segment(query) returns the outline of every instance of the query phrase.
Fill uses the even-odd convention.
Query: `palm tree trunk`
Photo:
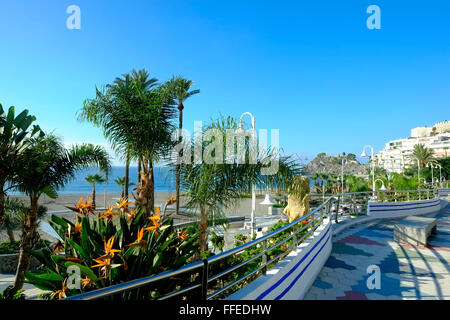
[[[137,180],[138,180],[137,182],[137,186],[138,190],[140,188],[141,180],[142,163],[140,157],[138,160],[138,166],[137,168],[138,172],[137,177],[138,175]]]
[[[14,233],[12,229],[8,227],[7,226],[6,230],[9,240],[12,243],[16,242],[15,241]]]
[[[176,213],[178,216],[179,212],[180,194],[180,164],[177,164],[176,173]],[[184,107],[181,99],[178,106],[179,112],[179,142],[181,142],[182,138],[181,134],[183,126],[183,111]]]
[[[154,209],[154,176],[152,160],[150,159],[145,160],[147,161],[143,161],[142,170],[140,175],[141,179],[137,192],[138,193],[136,201],[138,205],[142,206],[144,209],[144,217],[149,217],[153,215]]]
[[[2,181],[0,183],[0,228],[1,228],[4,222],[5,216],[5,194],[3,190],[4,188],[5,183],[6,182]]]
[[[96,208],[96,204],[95,199],[96,195],[95,186],[95,182],[93,185],[92,200],[92,205],[94,209]]]
[[[123,196],[124,198],[128,198],[129,194],[128,190],[129,188],[129,169],[130,163],[129,154],[128,152],[126,158],[125,175],[124,188],[124,192]]]
[[[27,270],[29,266],[30,258],[30,254],[24,250],[27,249],[32,249],[36,238],[37,223],[37,219],[38,203],[39,196],[34,195],[30,197],[31,204],[29,213],[27,218],[25,222],[22,226],[22,239],[20,247],[19,261],[18,263],[14,285],[12,292],[15,293],[23,287],[25,277],[24,275]]]
[[[200,208],[201,216],[199,226],[199,233],[200,231],[199,239],[199,245],[201,250],[203,251],[207,251],[208,249],[208,243],[207,239],[208,235],[207,214],[205,208],[206,207],[201,206]]]

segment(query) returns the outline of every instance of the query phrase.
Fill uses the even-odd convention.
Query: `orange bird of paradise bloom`
[[[118,249],[112,249],[115,240],[115,236],[112,236],[108,241],[104,240],[104,245],[105,255],[104,255],[98,258],[100,259],[105,258],[112,258],[116,252],[118,253],[122,251]]]
[[[154,226],[147,227],[143,229],[146,231],[154,231],[156,235],[157,234],[158,234],[159,229],[161,225],[160,226],[161,215],[159,207],[156,207],[157,214],[153,216],[148,218],[148,219],[152,221],[153,225]]]
[[[118,209],[127,209],[130,204],[132,204],[132,202],[130,202],[129,203],[128,198],[124,199],[121,199],[121,202],[115,207]]]
[[[100,219],[104,218],[108,219],[108,222],[111,222],[114,215],[119,215],[119,213],[113,211],[114,207],[112,206],[111,205],[107,211],[99,211],[99,213],[105,213],[98,218]]]
[[[74,232],[66,233],[66,235],[70,235],[77,234],[82,231],[82,222],[76,221],[74,228]]]
[[[136,212],[132,209],[126,214],[128,215],[127,222],[129,223],[135,218],[136,214]]]
[[[66,207],[80,214],[87,215],[91,213],[94,213],[94,208],[91,203],[91,199],[89,198],[86,199],[86,203],[83,203],[82,198],[79,200],[75,207],[70,207],[68,206]]]
[[[136,245],[141,247],[145,246],[146,242],[144,239],[143,241],[144,229],[145,228],[141,228],[138,232],[137,239],[136,241],[132,243],[127,245],[127,246],[131,246]]]
[[[99,267],[102,269],[100,269],[103,273],[105,277],[107,277],[111,263],[111,259],[109,258],[107,259],[92,259],[98,264],[90,267],[93,268]]]
[[[81,279],[82,286],[83,284],[83,290],[86,286],[90,287],[94,287],[95,285],[90,278],[86,277],[87,278]]]
[[[187,235],[187,230],[183,230],[185,231],[180,232],[177,237],[179,237],[177,238],[181,241],[183,241],[187,240],[188,236]]]
[[[65,279],[62,284],[62,288],[53,293],[51,296],[52,300],[55,296],[58,296],[59,301],[60,300],[67,297],[66,295],[66,291],[68,288],[68,286],[66,286],[66,279]]]
[[[176,196],[173,196],[167,200],[166,205],[171,205],[176,202]]]

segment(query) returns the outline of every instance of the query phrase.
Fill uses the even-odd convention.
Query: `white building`
[[[411,155],[415,144],[422,144],[427,148],[434,150],[435,156],[438,157],[442,157],[450,155],[450,121],[443,121],[445,122],[440,122],[431,127],[419,127],[411,130],[411,137],[407,138],[389,141],[389,142],[385,144],[385,148],[376,154],[375,159],[377,166],[383,167],[389,172],[401,172],[405,168],[413,164],[411,157]]]

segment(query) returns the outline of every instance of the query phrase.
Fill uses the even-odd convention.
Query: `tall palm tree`
[[[7,194],[7,190],[14,187],[14,183],[11,183],[15,176],[18,169],[19,169],[18,164],[24,153],[30,145],[30,138],[42,133],[37,125],[31,126],[36,119],[34,116],[28,115],[28,110],[25,110],[16,116],[14,107],[9,107],[7,114],[0,103],[0,228],[2,225],[4,220],[5,210],[5,198]],[[6,185],[9,181],[9,186]]]
[[[92,197],[92,205],[95,210],[96,204],[95,200],[96,196],[96,189],[95,191],[96,184],[100,184],[106,182],[106,179],[101,175],[97,173],[96,174],[92,174],[85,177],[86,182],[92,185],[93,186]]]
[[[171,140],[171,134],[174,128],[171,121],[176,115],[172,100],[161,86],[157,85],[155,78],[150,78],[146,70],[133,71],[129,74],[115,80],[114,84],[106,86],[104,90],[96,89],[96,97],[85,101],[82,111],[79,115],[79,119],[89,121],[103,130],[103,134],[111,144],[112,148],[122,154],[127,154],[140,163],[139,182],[136,197],[136,204],[144,207],[144,216],[148,217],[154,213],[154,176],[153,167],[155,162],[169,155],[169,152],[174,144]]]
[[[424,168],[427,163],[430,162],[434,162],[435,160],[434,154],[434,150],[429,148],[427,148],[422,144],[418,144],[414,145],[413,151],[411,155],[411,158],[416,161],[418,161],[420,168]]]
[[[198,226],[199,234],[199,241],[200,249],[204,251],[208,250],[208,215],[212,213],[221,213],[226,208],[234,204],[239,200],[241,195],[246,192],[248,185],[267,185],[272,184],[283,188],[290,185],[293,177],[300,174],[301,170],[297,163],[288,158],[284,157],[279,157],[279,171],[273,175],[263,175],[261,170],[269,158],[276,155],[274,151],[268,151],[266,154],[261,153],[256,164],[244,163],[196,163],[192,160],[190,164],[184,164],[180,166],[181,180],[182,187],[187,199],[186,206],[200,211],[200,221]],[[205,127],[204,130],[212,128],[217,129],[225,136],[228,128],[236,130],[238,121],[232,118],[227,121],[216,121]],[[209,142],[204,142],[205,146]],[[223,154],[227,154],[225,150]]]
[[[183,127],[183,112],[184,106],[183,102],[193,95],[200,93],[200,90],[190,90],[194,83],[193,81],[184,78],[180,76],[174,77],[170,80],[165,83],[165,87],[168,91],[171,97],[178,102],[179,120],[179,130],[180,134],[179,138],[181,142],[181,131]],[[179,208],[180,186],[180,164],[177,164],[176,177],[176,214],[180,213],[179,212]]]
[[[39,199],[42,194],[45,194],[51,198],[57,198],[57,189],[61,188],[74,178],[78,170],[84,168],[94,166],[98,166],[107,176],[110,165],[109,155],[103,148],[89,144],[76,145],[67,150],[58,138],[52,135],[48,135],[34,139],[32,146],[24,152],[24,159],[21,163],[21,169],[18,173],[17,178],[17,189],[27,195],[30,200],[30,208],[27,216],[22,226],[22,238],[19,259],[13,291],[13,293],[22,288],[24,281],[24,274],[29,265],[30,255],[28,250],[32,249],[37,238],[37,216],[39,205]]]

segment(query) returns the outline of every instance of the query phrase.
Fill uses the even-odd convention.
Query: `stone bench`
[[[394,225],[394,241],[401,243],[405,243],[417,246],[418,245],[427,245],[427,238],[432,234],[436,234],[437,219],[411,216],[400,221]]]

